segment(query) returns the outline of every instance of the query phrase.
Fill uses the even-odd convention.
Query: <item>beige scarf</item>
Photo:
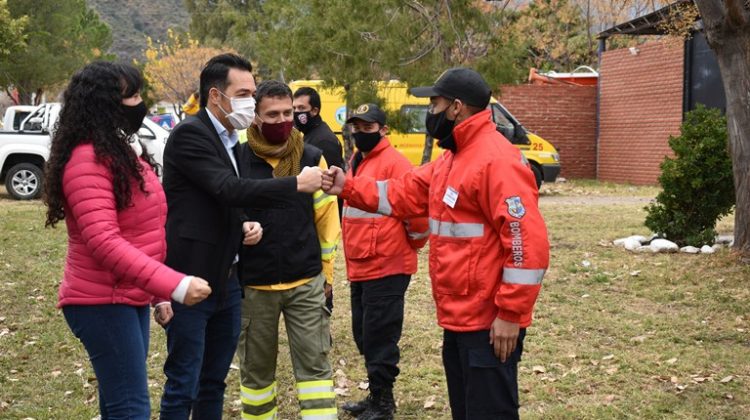
[[[273,173],[275,177],[296,176],[301,172],[301,161],[304,145],[301,133],[295,128],[293,128],[289,137],[286,142],[280,145],[270,144],[263,136],[256,125],[253,125],[247,129],[247,134],[248,144],[255,154],[263,158],[274,158],[279,159],[278,165],[274,168]]]

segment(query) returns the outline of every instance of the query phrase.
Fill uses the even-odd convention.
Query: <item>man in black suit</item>
[[[321,188],[322,173],[319,168],[305,168],[298,176],[260,180],[241,178],[237,162],[241,160],[241,148],[237,147],[238,129],[246,128],[253,121],[255,104],[253,97],[256,89],[251,63],[235,54],[222,54],[211,59],[201,72],[200,83],[201,109],[196,116],[187,118],[171,132],[164,153],[164,172],[163,183],[168,203],[166,264],[180,271],[194,274],[207,280],[214,292],[200,304],[190,307],[175,302],[158,304],[154,314],[158,322],[166,326],[168,355],[164,368],[167,380],[161,402],[161,419],[187,419],[192,411],[192,419],[221,419],[226,376],[235,351],[240,330],[240,309],[241,295],[236,266],[244,228],[250,236],[261,234],[259,224],[243,223],[241,208],[260,200],[276,200],[299,191],[311,193]]]

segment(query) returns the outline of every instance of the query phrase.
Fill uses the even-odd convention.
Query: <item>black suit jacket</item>
[[[201,277],[208,281],[215,293],[220,293],[224,290],[231,264],[241,245],[242,237],[241,225],[243,219],[242,208],[250,206],[258,200],[273,200],[296,193],[297,188],[296,177],[257,180],[238,177],[227,152],[205,109],[201,109],[196,116],[189,117],[176,126],[170,134],[164,152],[163,186],[166,194],[168,209],[166,228],[167,250],[166,264],[183,273]],[[243,148],[237,146],[235,154],[239,165]]]

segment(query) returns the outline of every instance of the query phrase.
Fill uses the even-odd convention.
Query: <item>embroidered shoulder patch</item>
[[[506,199],[505,202],[508,207],[508,214],[513,217],[518,219],[522,218],[525,214],[526,210],[519,196],[513,196]]]

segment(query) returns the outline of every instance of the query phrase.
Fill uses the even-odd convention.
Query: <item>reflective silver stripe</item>
[[[335,246],[334,246],[332,247],[321,248],[321,253],[324,255],[329,254],[335,251]]]
[[[503,282],[510,284],[533,285],[541,284],[544,275],[546,270],[544,269],[529,269],[507,268],[503,268]]]
[[[429,219],[429,224],[431,233],[438,236],[463,238],[482,237],[484,234],[484,225],[481,223],[456,223],[434,220],[436,219]]]
[[[314,198],[314,204],[318,204],[323,201],[327,199],[331,196],[325,193],[321,193],[319,196]]]
[[[390,216],[392,212],[391,206],[388,200],[388,181],[376,181],[377,187],[379,192],[378,213],[388,216]]]
[[[348,206],[344,208],[343,213],[343,217],[356,218],[379,218],[384,216],[377,213],[372,213],[353,207]]]
[[[303,415],[302,418],[304,420],[337,420],[338,418],[337,414],[324,414],[322,415]]]
[[[430,234],[430,230],[428,229],[427,231],[423,232],[413,232],[409,231],[408,234],[409,238],[413,240],[418,240],[423,239],[429,236]]]

